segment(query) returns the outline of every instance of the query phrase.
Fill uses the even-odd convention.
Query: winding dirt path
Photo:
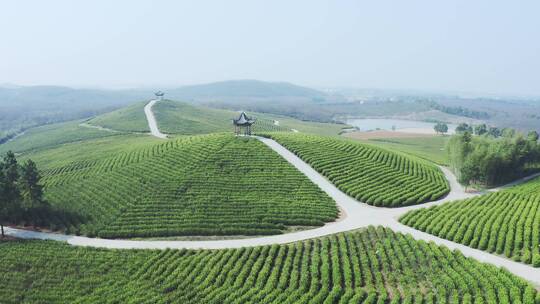
[[[466,256],[501,267],[540,286],[540,269],[539,269],[479,250],[425,233],[399,223],[397,218],[410,210],[441,204],[445,202],[472,197],[479,194],[466,193],[455,177],[448,169],[441,167],[441,169],[450,183],[451,191],[445,198],[425,204],[398,208],[387,208],[375,207],[359,202],[342,192],[329,181],[306,163],[284,147],[272,139],[256,137],[304,174],[314,183],[329,195],[347,215],[343,220],[327,224],[323,227],[286,234],[251,238],[224,240],[192,241],[173,241],[115,240],[63,235],[50,233],[35,232],[11,228],[6,228],[7,234],[14,237],[30,239],[44,239],[64,241],[72,245],[111,248],[134,249],[163,249],[167,248],[210,249],[218,249],[289,243],[357,229],[371,225],[388,227],[395,231],[409,234],[416,239],[433,242],[451,249],[458,249]],[[152,131],[152,125],[157,129],[157,125],[151,111],[151,106],[155,103],[155,99],[144,108]],[[167,137],[158,130],[154,130],[153,135],[162,138]]]
[[[144,108],[144,110],[148,123],[151,135],[152,135],[159,138],[166,139],[167,135],[160,132],[158,126],[157,127],[157,122],[154,115],[152,111],[152,109],[153,105],[159,100],[154,99],[156,100],[151,100]]]

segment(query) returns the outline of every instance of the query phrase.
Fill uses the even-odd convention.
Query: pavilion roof
[[[253,119],[247,116],[245,112],[242,112],[239,117],[238,119],[233,119],[233,123],[236,125],[252,125],[255,121],[255,119]]]

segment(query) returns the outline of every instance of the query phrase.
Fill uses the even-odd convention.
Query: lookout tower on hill
[[[235,128],[235,135],[251,135],[251,126],[255,123],[255,119],[247,116],[245,112],[242,112],[239,117],[240,118],[234,119],[232,121]]]
[[[159,101],[163,100],[163,97],[165,93],[161,91],[156,92],[154,93],[158,101],[159,99]]]

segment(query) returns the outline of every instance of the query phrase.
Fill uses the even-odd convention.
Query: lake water
[[[433,128],[435,125],[435,123],[426,122],[409,120],[389,119],[349,119],[345,122],[348,124],[357,127],[362,131],[370,131],[379,129],[383,130],[387,130],[391,131],[394,125],[397,131],[423,134],[436,134]],[[452,124],[447,124],[449,129],[448,133],[452,135],[455,131],[456,125]]]

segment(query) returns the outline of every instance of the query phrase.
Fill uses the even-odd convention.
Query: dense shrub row
[[[122,153],[113,158],[90,162],[76,162],[63,167],[50,169],[45,173],[46,197],[57,209],[71,211],[64,216],[60,211],[56,217],[47,219],[53,229],[67,229],[67,233],[77,233],[110,238],[151,237],[187,235],[265,235],[282,233],[290,226],[320,226],[338,216],[337,206],[328,196],[277,154],[256,139],[242,138],[224,134],[188,137],[162,143],[129,153]]]
[[[318,171],[324,175],[341,190],[360,201],[377,206],[395,207],[422,203],[440,198],[449,193],[449,185],[440,169],[426,162],[382,149],[346,140],[322,136],[288,133],[269,133],[271,137],[292,151]]]
[[[507,189],[506,191],[511,192],[527,195],[540,195],[540,177],[538,177],[518,186],[515,186]]]
[[[430,243],[422,242],[381,227],[366,229],[292,244],[224,250],[173,250],[153,251],[105,250],[71,247],[57,243],[38,241],[5,242],[0,244],[4,265],[0,270],[0,279],[4,282],[0,292],[1,303],[241,303],[446,303],[513,303],[534,304],[537,291],[527,283],[504,270],[466,258],[461,253]]]
[[[534,190],[539,188],[540,178],[524,185],[497,192],[461,201],[447,203],[439,206],[411,211],[403,216],[399,221],[415,228],[450,240],[493,253],[502,254],[515,260],[534,265],[536,267],[540,267],[540,192]]]

